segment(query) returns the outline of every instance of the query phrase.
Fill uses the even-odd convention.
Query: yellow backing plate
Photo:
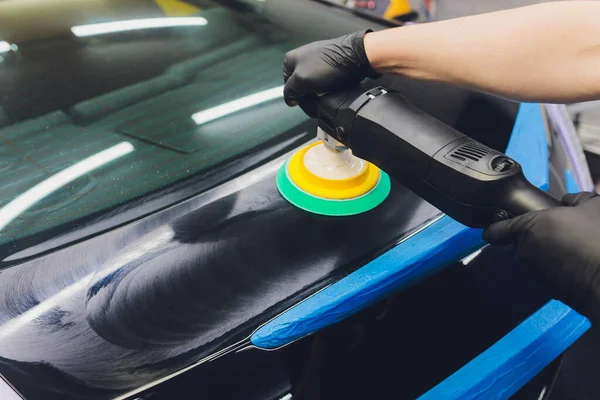
[[[291,158],[288,163],[288,174],[291,181],[299,188],[305,192],[314,196],[329,199],[349,199],[359,197],[367,193],[373,189],[380,179],[380,170],[373,164],[366,162],[366,167],[358,175],[351,178],[334,180],[330,179],[325,179],[314,174],[305,167],[304,158],[308,150],[314,146],[323,145],[323,141],[319,141],[303,148],[296,152]]]

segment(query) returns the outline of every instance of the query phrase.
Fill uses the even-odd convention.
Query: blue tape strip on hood
[[[408,286],[450,264],[465,257],[482,246],[481,230],[470,229],[446,216],[444,216],[424,230],[407,239],[391,250],[352,273],[293,307],[255,331],[250,340],[257,347],[268,349],[276,348],[326,327],[360,310],[397,290]]]
[[[492,399],[507,399],[528,382],[588,330],[591,325],[587,319],[559,301],[552,300],[485,351],[435,387],[419,397],[419,400]]]
[[[506,151],[506,154],[520,163],[525,177],[534,185],[544,190],[548,190],[549,182],[549,163],[548,142],[544,117],[540,104],[526,103],[522,103],[520,107]]]
[[[564,172],[565,176],[565,184],[567,193],[577,193],[581,191],[573,175],[570,170],[566,169]]]

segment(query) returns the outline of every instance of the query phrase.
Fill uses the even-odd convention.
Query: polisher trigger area
[[[277,186],[280,193],[284,198],[298,208],[321,215],[338,216],[344,216],[353,215],[368,211],[382,203],[389,194],[391,186],[389,176],[374,165],[354,156],[350,150],[335,150],[328,146],[321,140],[300,149],[282,166],[277,175]]]

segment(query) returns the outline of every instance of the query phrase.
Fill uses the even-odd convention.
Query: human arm
[[[394,73],[417,79],[445,82],[521,101],[552,102],[562,103],[600,99],[600,25],[597,21],[600,14],[600,2],[587,1],[549,3],[444,21],[400,27],[367,34],[360,32],[345,37],[313,43],[291,51],[286,56],[284,75],[286,82],[286,100],[291,106],[308,94],[330,91],[361,80],[367,76],[375,77],[377,73]]]
[[[387,30],[367,35],[364,40],[367,55],[373,68],[380,73],[394,73],[413,78],[445,82],[478,90],[521,101],[550,102],[561,103],[600,99],[600,3],[593,1],[573,1],[548,3],[497,12]]]

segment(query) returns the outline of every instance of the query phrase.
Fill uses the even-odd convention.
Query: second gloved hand
[[[493,244],[505,244],[514,243],[523,267],[529,269],[534,278],[541,281],[550,289],[552,296],[570,306],[596,323],[600,324],[600,197],[591,193],[567,194],[563,199],[564,206],[542,211],[528,213],[512,219],[493,224],[484,231],[483,238]]]
[[[364,35],[370,31],[361,31],[330,40],[313,42],[288,52],[285,57],[283,72],[285,84],[284,91],[284,99],[288,105],[293,106],[314,95],[333,91],[357,84],[366,77],[375,78],[381,76],[373,70],[367,57],[364,46]],[[309,110],[304,110],[310,114]]]

